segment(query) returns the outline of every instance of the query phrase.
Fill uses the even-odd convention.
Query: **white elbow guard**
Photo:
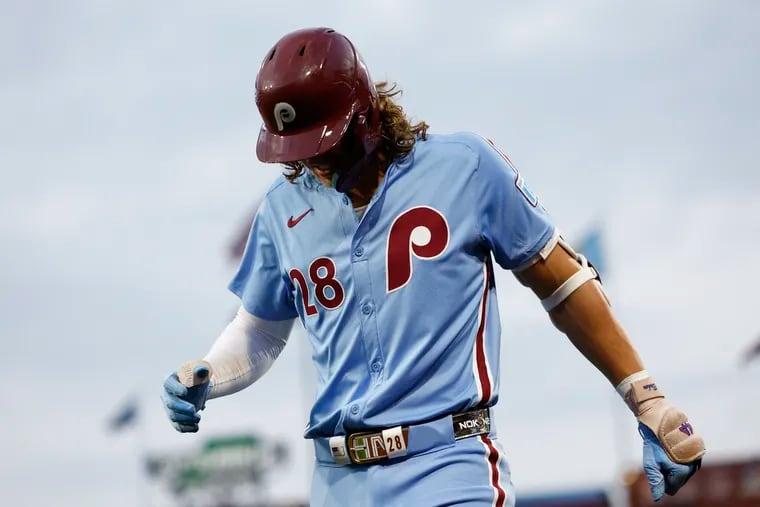
[[[600,280],[599,274],[595,269],[582,254],[578,253],[560,236],[556,233],[539,254],[545,259],[558,244],[580,264],[581,268],[571,276],[563,283],[549,296],[541,300],[542,305],[546,311],[550,311],[556,307],[561,303],[571,294],[580,287],[587,282],[594,279]],[[543,253],[549,246],[549,251],[544,257]]]

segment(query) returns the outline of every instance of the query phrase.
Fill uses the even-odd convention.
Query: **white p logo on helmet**
[[[274,113],[275,119],[277,125],[278,131],[284,131],[284,124],[294,121],[296,114],[295,110],[291,104],[284,102],[280,102],[275,105],[274,109]]]

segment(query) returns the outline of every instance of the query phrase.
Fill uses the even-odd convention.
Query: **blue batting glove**
[[[689,464],[679,464],[672,461],[651,429],[639,422],[639,431],[643,439],[643,467],[646,474],[654,501],[659,501],[665,494],[674,495],[701,466],[701,458]]]
[[[161,396],[167,416],[176,430],[180,432],[198,432],[200,417],[199,412],[205,408],[205,403],[211,390],[212,383],[209,379],[210,375],[208,367],[204,364],[198,364],[193,369],[193,375],[198,378],[206,380],[189,388],[181,382],[176,371],[171,374],[165,379]]]

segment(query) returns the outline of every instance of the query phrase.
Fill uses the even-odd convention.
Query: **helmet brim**
[[[282,163],[300,161],[315,157],[323,154],[338,144],[345,133],[354,115],[353,106],[346,114],[334,117],[322,124],[299,132],[291,132],[283,135],[269,131],[264,124],[259,133],[256,150],[257,157],[261,162],[270,163]]]

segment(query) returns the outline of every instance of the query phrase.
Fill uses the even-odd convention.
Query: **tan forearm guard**
[[[671,460],[680,464],[688,464],[702,457],[706,451],[703,439],[695,433],[685,414],[668,403],[665,399],[664,393],[659,389],[653,378],[647,377],[631,383],[631,387],[625,395],[624,399],[639,421],[653,431]]]

